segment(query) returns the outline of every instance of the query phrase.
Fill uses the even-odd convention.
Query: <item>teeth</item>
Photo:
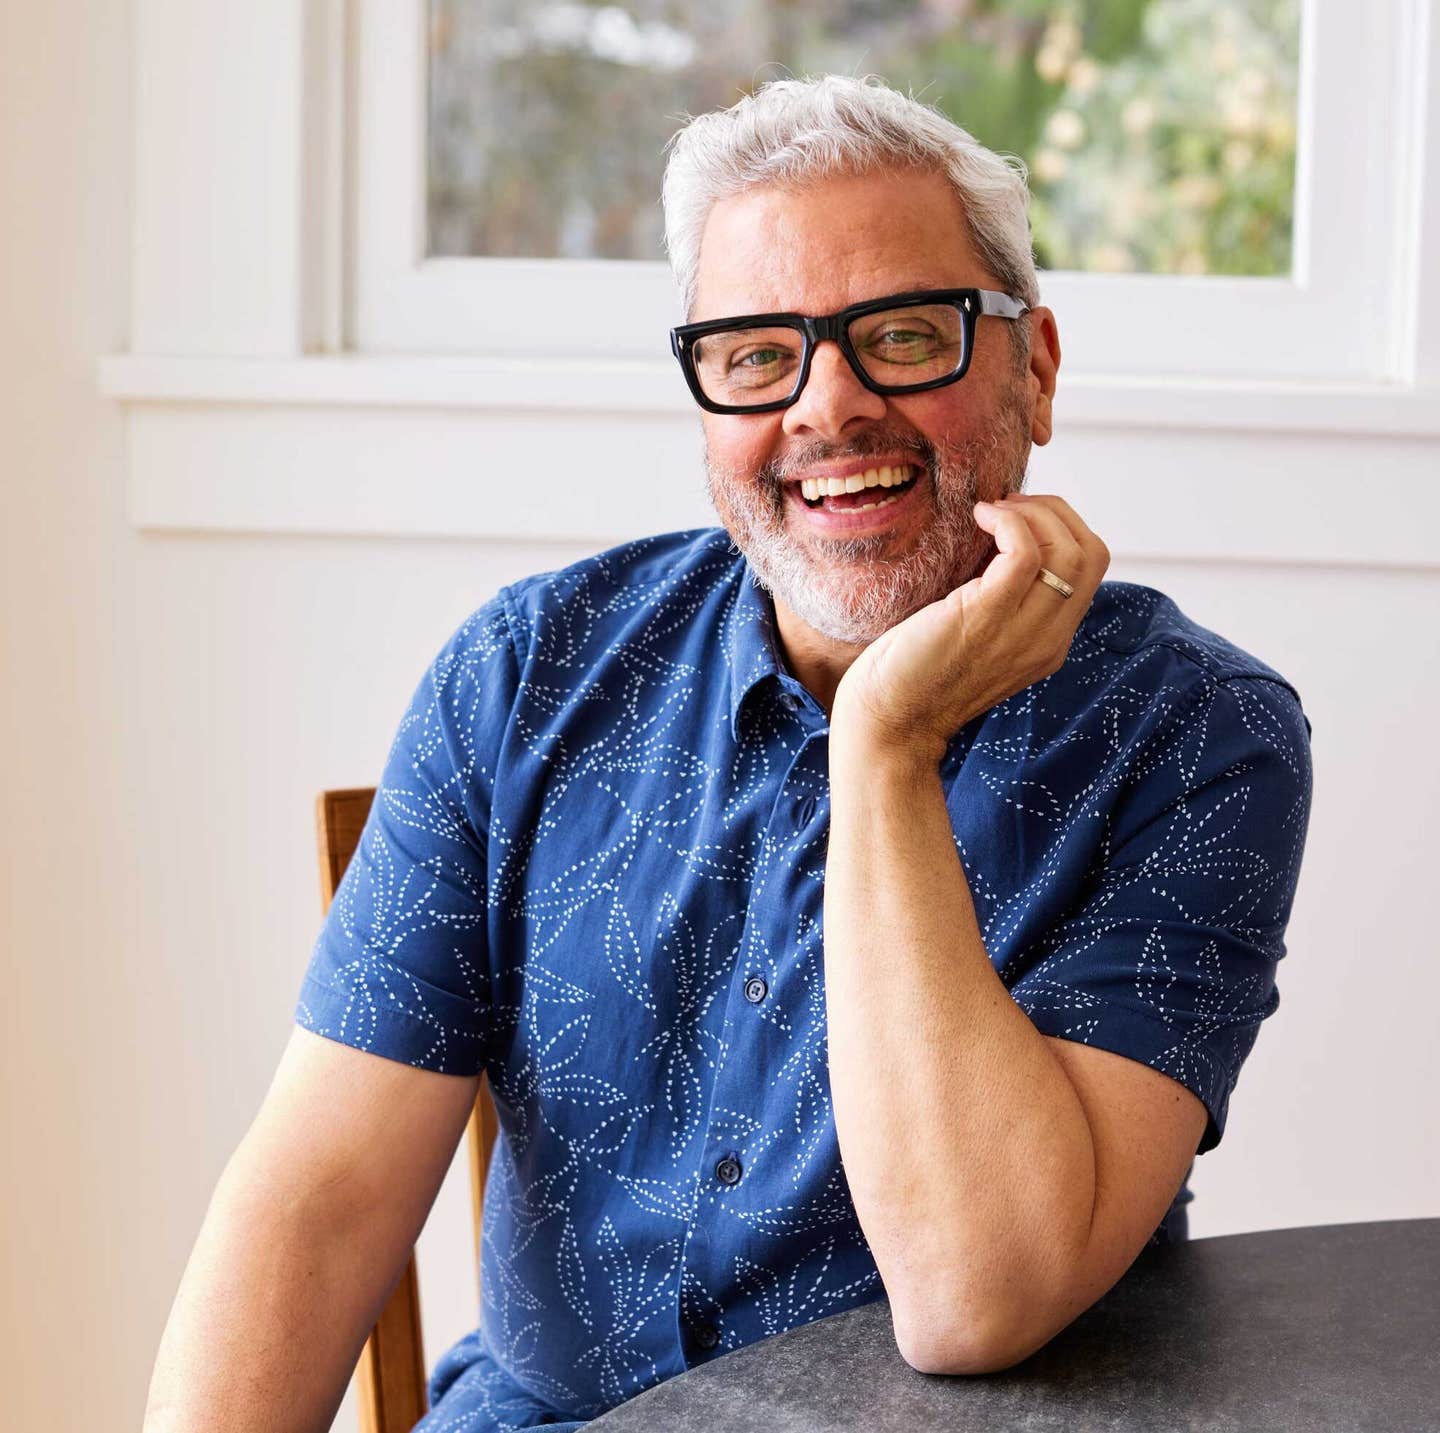
[[[892,467],[872,468],[860,474],[853,474],[846,478],[827,478],[805,479],[801,481],[801,490],[805,500],[814,501],[824,496],[857,492],[874,487],[887,487],[897,486],[908,480],[913,472],[909,464]]]
[[[881,506],[885,506],[900,500],[898,495],[893,495],[881,499],[877,502],[859,505],[852,509],[852,511],[866,511]]]

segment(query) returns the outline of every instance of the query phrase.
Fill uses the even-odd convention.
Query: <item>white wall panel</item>
[[[290,355],[299,351],[302,290],[303,65],[306,6],[291,0],[136,0],[137,36],[135,83],[132,349],[137,353]],[[102,236],[106,243],[124,243],[124,228]]]
[[[159,403],[137,406],[131,417],[127,511],[144,529],[576,540],[600,547],[639,533],[715,523],[705,492],[699,426],[693,414],[659,415],[460,411],[307,406],[199,408]],[[1440,566],[1440,487],[1435,439],[1334,433],[1310,435],[1085,425],[1067,432],[1061,396],[1054,443],[1032,453],[1030,491],[1059,492],[1122,557]],[[1405,508],[1407,521],[1387,521],[1377,506],[1380,500]]]

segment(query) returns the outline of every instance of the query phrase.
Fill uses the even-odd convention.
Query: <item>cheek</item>
[[[769,420],[773,415],[758,415],[742,418],[733,416],[706,414],[702,422],[707,456],[711,465],[730,472],[752,473],[774,457],[778,424]]]
[[[914,427],[932,444],[943,449],[963,447],[994,427],[994,415],[987,412],[988,398],[979,385],[966,389],[970,381],[968,377],[950,388],[914,396],[922,401],[907,416]]]

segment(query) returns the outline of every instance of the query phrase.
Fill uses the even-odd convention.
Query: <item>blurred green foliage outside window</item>
[[[1029,165],[1035,247],[1042,268],[1085,271],[1282,276],[1291,272],[1300,0],[705,0],[628,0],[624,5],[573,0],[429,0],[428,249],[434,255],[663,259],[659,195],[664,143],[687,115],[732,103],[764,80],[785,74],[872,73],[940,108],[992,149],[1019,156]]]

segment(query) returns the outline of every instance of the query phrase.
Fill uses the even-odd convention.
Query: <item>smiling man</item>
[[[841,677],[863,648],[902,620],[979,573],[994,547],[973,513],[977,500],[994,501],[1020,488],[1031,441],[1048,442],[1059,349],[1053,315],[1005,294],[977,250],[952,181],[931,169],[899,169],[755,186],[715,203],[706,217],[689,307],[702,318],[676,330],[676,351],[704,415],[710,497],[726,527],[773,598],[779,631],[790,667],[827,710]],[[774,322],[774,311],[796,308],[834,320],[834,339],[816,344],[792,318]],[[683,183],[685,170],[671,168],[670,195]],[[1009,320],[992,328],[979,320],[983,311]],[[1033,297],[1034,269],[1022,286]]]
[[[566,1429],[723,1352],[858,1304],[887,1297],[899,1352],[920,1371],[971,1375],[1023,1361],[1109,1289],[1146,1245],[1184,1238],[1192,1160],[1221,1141],[1230,1095],[1275,991],[1310,808],[1309,722],[1287,680],[1142,586],[1106,581],[1107,547],[1064,500],[1021,493],[1031,444],[1049,442],[1060,352],[1055,316],[1039,304],[1021,176],[943,116],[874,82],[780,81],[680,132],[665,177],[667,237],[688,313],[671,341],[704,423],[709,490],[724,527],[647,538],[502,589],[445,643],[400,725],[363,838],[312,956],[277,1085],[218,1193],[161,1351],[151,1427],[189,1428],[184,1409],[227,1409],[226,1428],[322,1427],[449,1163],[484,1070],[502,1123],[486,1190],[481,1325],[439,1360],[424,1430]],[[238,1340],[263,1315],[264,1357]]]

